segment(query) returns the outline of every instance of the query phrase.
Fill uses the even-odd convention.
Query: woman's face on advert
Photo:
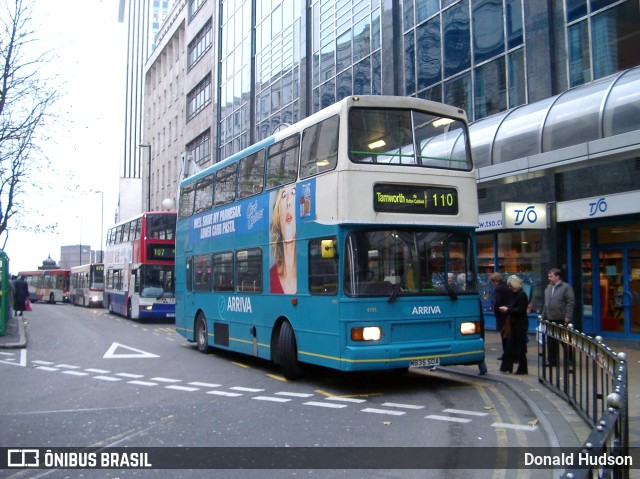
[[[283,239],[285,242],[295,239],[296,232],[295,211],[295,196],[296,192],[295,185],[291,185],[281,189],[278,194],[280,194],[280,222]]]

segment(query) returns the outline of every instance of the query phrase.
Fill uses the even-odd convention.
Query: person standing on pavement
[[[19,316],[23,316],[23,312],[26,308],[26,301],[29,296],[29,291],[27,282],[21,276],[14,281],[15,290],[14,303],[14,310],[17,317],[19,311]]]
[[[553,268],[548,273],[548,279],[549,283],[544,294],[544,305],[542,315],[542,319],[562,325],[568,325],[571,321],[573,316],[575,304],[575,297],[573,289],[568,283],[562,281],[561,272],[558,268]],[[555,339],[547,336],[548,346],[548,366],[557,366],[559,351],[559,342]]]
[[[498,272],[495,272],[488,276],[494,288],[493,297],[493,309],[496,320],[496,330],[500,333],[502,342],[502,354],[497,360],[502,360],[507,347],[507,344],[509,333],[507,329],[508,325],[508,314],[501,312],[499,307],[507,306],[511,303],[513,296],[513,292],[502,279],[502,274]]]
[[[522,375],[528,374],[528,369],[526,353],[527,349],[526,340],[529,323],[527,313],[529,301],[527,295],[523,290],[524,283],[517,275],[511,275],[507,280],[507,285],[513,293],[510,304],[506,306],[500,306],[499,311],[508,315],[508,321],[510,325],[510,331],[506,350],[501,365],[500,372],[511,373],[513,369],[513,364],[518,361],[518,367],[515,374]]]

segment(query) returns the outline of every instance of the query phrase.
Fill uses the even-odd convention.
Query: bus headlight
[[[463,335],[467,335],[478,334],[481,332],[480,329],[480,323],[478,322],[464,322],[460,324],[460,333]]]
[[[376,341],[382,339],[382,329],[379,327],[357,327],[351,329],[351,339],[354,341]]]
[[[147,305],[149,306],[145,306],[144,309],[148,311],[152,311],[153,307],[152,305]]]
[[[97,302],[99,298],[97,297],[99,296],[95,295],[91,297],[90,300],[92,302]]]

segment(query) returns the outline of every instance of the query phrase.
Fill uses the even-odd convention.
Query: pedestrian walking
[[[513,298],[513,292],[503,280],[502,274],[498,272],[495,272],[488,276],[494,288],[492,306],[496,320],[496,330],[500,333],[502,342],[502,354],[497,360],[503,360],[505,351],[506,351],[509,334],[508,328],[510,323],[508,321],[508,314],[500,311],[501,306],[508,306],[511,302]]]
[[[570,285],[562,280],[560,269],[554,268],[548,271],[548,279],[549,283],[544,294],[544,305],[542,315],[544,320],[562,325],[567,325],[572,321],[575,305],[575,297],[573,289]],[[548,366],[556,366],[558,361],[559,349],[559,342],[554,338],[547,336],[548,353]],[[563,343],[563,350],[565,348]]]
[[[21,276],[14,281],[15,292],[14,301],[14,310],[16,316],[22,316],[26,308],[26,302],[29,297],[29,291],[27,282]]]
[[[509,315],[510,332],[507,343],[507,347],[501,365],[500,372],[511,373],[515,362],[519,363],[515,374],[524,375],[528,374],[528,369],[526,353],[527,349],[526,343],[528,327],[528,318],[527,313],[529,300],[526,293],[523,290],[524,283],[520,278],[515,275],[511,275],[507,280],[507,285],[513,293],[512,299],[509,305],[499,307],[500,311]]]

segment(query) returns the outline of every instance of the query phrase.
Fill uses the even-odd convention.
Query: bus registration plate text
[[[432,367],[440,365],[440,359],[438,358],[428,358],[424,359],[412,360],[410,362],[410,367]]]

